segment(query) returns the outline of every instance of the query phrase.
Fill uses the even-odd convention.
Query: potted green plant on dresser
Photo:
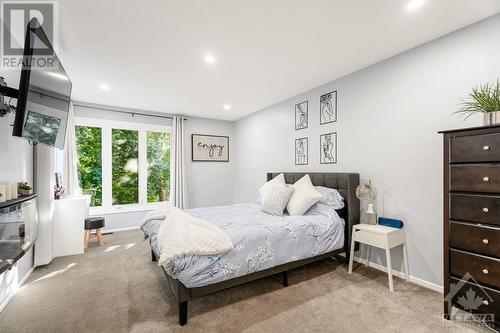
[[[467,119],[469,117],[477,113],[482,113],[484,125],[489,125],[500,124],[500,79],[497,79],[496,83],[487,83],[474,88],[467,98],[464,99],[455,113],[462,115]]]

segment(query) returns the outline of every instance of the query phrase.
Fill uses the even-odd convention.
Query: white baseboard
[[[442,293],[444,292],[444,288],[441,286],[419,278],[415,277],[410,274],[409,279],[409,281],[416,284],[429,289],[433,290],[437,292]],[[369,266],[376,269],[384,272],[387,273],[387,268],[384,266],[376,263],[370,262],[369,261]],[[405,277],[404,272],[398,271],[393,269],[392,272],[393,275],[404,279]],[[354,257],[354,261],[364,264],[365,260],[358,257]]]
[[[32,267],[19,283],[19,287],[21,287],[26,281],[35,269],[37,267]]]
[[[103,233],[119,232],[123,231],[127,231],[140,229],[140,227],[138,226],[136,227],[119,228],[115,229],[103,229],[102,232]]]
[[[47,257],[39,259],[38,258],[37,260],[35,256],[35,267],[47,265],[51,263],[53,259],[53,257]]]
[[[29,277],[33,271],[34,271],[35,267],[32,267],[22,279],[23,280],[19,281],[18,286],[10,293],[7,296],[0,304],[0,312],[2,312],[16,293],[18,290],[25,282]]]

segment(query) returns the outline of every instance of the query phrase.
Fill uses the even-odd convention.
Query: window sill
[[[136,212],[151,211],[159,208],[163,208],[170,207],[170,202],[159,202],[161,203],[138,204],[124,205],[109,207],[90,207],[89,211],[89,215],[93,216],[98,215],[106,215],[126,213]]]

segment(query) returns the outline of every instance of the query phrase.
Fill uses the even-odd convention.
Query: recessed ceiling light
[[[104,91],[108,91],[110,90],[110,86],[106,84],[101,84],[100,83],[99,88]]]
[[[210,65],[215,63],[216,61],[215,57],[211,54],[206,54],[204,57],[204,59],[205,63],[210,64]]]
[[[424,2],[424,0],[412,0],[408,3],[407,8],[410,10],[414,10],[422,6]]]
[[[226,104],[223,106],[224,110],[230,110],[231,109],[231,105],[227,104]]]

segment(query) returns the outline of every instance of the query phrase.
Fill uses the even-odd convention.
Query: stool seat
[[[105,226],[105,218],[103,217],[87,217],[89,218],[85,218],[85,225],[84,229],[87,230],[92,230],[102,228]]]

